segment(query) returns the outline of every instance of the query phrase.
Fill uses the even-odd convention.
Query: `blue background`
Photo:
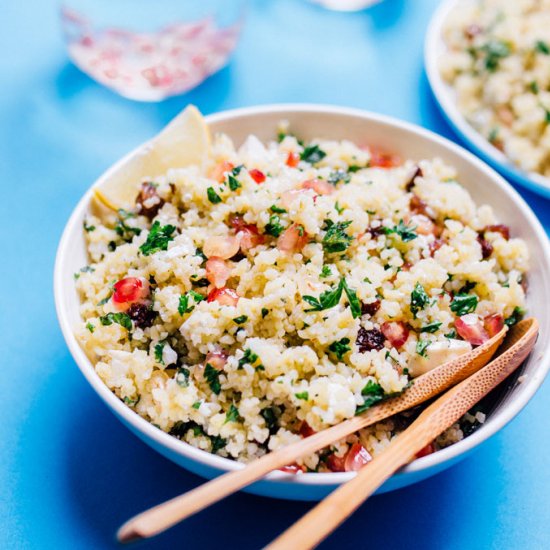
[[[0,37],[0,229],[2,237],[1,295],[0,446],[0,548],[114,548],[113,536],[120,523],[138,511],[196,486],[201,480],[165,460],[136,439],[111,414],[90,389],[68,353],[56,321],[52,292],[52,271],[56,246],[67,218],[84,190],[117,158],[157,132],[190,101],[205,113],[270,102],[320,102],[360,107],[406,119],[456,139],[438,112],[423,74],[422,37],[437,0],[385,0],[381,5],[359,14],[333,14],[298,0],[256,0],[252,6],[242,40],[230,66],[185,96],[159,104],[139,104],[124,100],[95,84],[67,61],[59,32],[55,1],[1,0],[2,30]],[[548,405],[550,386],[547,382],[525,410],[505,429],[458,466],[410,488],[370,499],[322,548],[550,548],[550,489]],[[140,548],[256,548],[263,545],[310,508],[310,504],[271,500],[239,493],[154,540],[140,544]],[[546,227],[550,228],[549,202],[527,192],[523,193]]]

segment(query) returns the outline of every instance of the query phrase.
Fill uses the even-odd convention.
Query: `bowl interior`
[[[208,116],[207,121],[212,131],[227,133],[238,145],[251,133],[263,140],[275,138],[277,124],[282,120],[288,120],[292,131],[303,139],[320,138],[351,140],[359,144],[370,144],[395,153],[404,158],[416,160],[438,157],[457,168],[460,182],[469,190],[478,205],[486,203],[492,206],[500,220],[510,226],[513,235],[526,240],[531,254],[527,302],[530,314],[539,320],[541,333],[535,349],[521,369],[521,383],[512,380],[492,399],[490,416],[480,429],[459,443],[416,461],[401,471],[399,476],[412,475],[428,468],[439,469],[444,462],[450,462],[470,450],[498,430],[519,412],[540,385],[548,369],[550,358],[543,355],[550,329],[548,306],[550,299],[550,256],[548,240],[542,227],[522,198],[496,173],[468,152],[446,140],[420,128],[391,119],[355,110],[323,106],[284,105],[244,109]],[[59,247],[55,271],[56,306],[64,336],[75,359],[83,373],[99,395],[125,421],[161,446],[170,447],[171,451],[223,470],[231,470],[241,467],[234,462],[199,450],[154,428],[118,400],[96,375],[92,365],[79,347],[72,330],[79,319],[79,300],[75,290],[73,274],[87,263],[82,225],[91,197],[90,189],[79,203],[67,225]],[[113,173],[124,171],[124,159],[138,155],[146,168],[153,153],[147,143],[121,160],[93,185],[100,188]],[[347,481],[352,474],[303,474],[294,483],[313,484],[333,484]],[[280,481],[282,475],[275,473],[269,478]]]

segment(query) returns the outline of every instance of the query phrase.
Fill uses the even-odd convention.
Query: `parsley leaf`
[[[330,220],[326,220],[325,222],[327,230],[322,242],[323,248],[325,252],[329,253],[344,252],[348,247],[353,239],[353,238],[344,231],[353,222],[349,221],[335,223]]]
[[[236,191],[237,189],[242,187],[241,183],[237,180],[235,176],[229,173],[228,178],[228,184],[229,188],[233,191]]]
[[[344,281],[343,287],[346,295],[348,299],[352,315],[353,318],[357,318],[361,316],[362,312],[361,303],[358,298],[355,290],[349,287],[348,287],[347,283],[344,278]]]
[[[219,395],[221,391],[221,384],[219,380],[220,373],[209,363],[207,363],[204,370],[204,378],[208,383],[211,391],[217,395]]]
[[[238,408],[232,403],[229,409],[226,413],[226,418],[224,424],[228,423],[229,422],[238,422],[241,418],[239,414]]]
[[[403,242],[408,242],[416,239],[418,235],[415,233],[416,226],[408,226],[404,224],[403,220],[400,220],[398,224],[392,228],[384,227],[382,228],[383,232],[387,235],[394,233],[400,237]]]
[[[244,354],[242,358],[238,361],[238,368],[242,368],[245,364],[249,364],[252,366],[258,359],[258,355],[251,351],[251,349],[247,348],[248,349],[244,350]]]
[[[270,215],[269,223],[265,227],[265,232],[277,238],[283,231],[285,227],[280,224],[280,217],[275,214]]]
[[[213,204],[218,204],[222,202],[222,198],[217,194],[213,187],[208,187],[207,190],[207,196],[209,201]]]
[[[195,304],[197,304],[201,301],[205,299],[205,297],[199,293],[193,290],[189,290],[186,294],[180,296],[179,300],[178,311],[181,316],[192,311],[195,306],[189,306],[189,298],[193,298]]]
[[[323,265],[321,272],[319,276],[321,278],[326,278],[331,276],[332,274],[331,268],[327,265]]]
[[[99,318],[102,325],[107,326],[111,325],[114,323],[118,324],[129,331],[132,329],[132,321],[130,317],[125,313],[115,313],[111,312]]]
[[[442,323],[440,322],[433,322],[426,325],[420,329],[421,334],[422,333],[435,333],[441,327]]]
[[[426,350],[428,346],[432,343],[428,340],[423,340],[419,339],[417,342],[416,347],[416,353],[421,356],[424,357],[428,356],[427,355],[427,351]]]
[[[353,317],[356,318],[361,315],[361,304],[357,297],[355,290],[348,287],[345,279],[341,279],[337,287],[323,292],[318,299],[309,295],[303,295],[302,299],[312,306],[310,309],[304,310],[305,312],[320,311],[334,307],[338,304],[344,291],[348,299]]]
[[[179,367],[176,374],[175,379],[177,384],[182,387],[187,387],[189,386],[189,382],[190,372],[188,368],[184,367]]]
[[[421,310],[425,308],[429,303],[429,297],[424,288],[421,284],[417,282],[411,294],[410,309],[413,314],[414,318],[416,318],[417,313]]]
[[[227,442],[226,439],[225,439],[220,436],[210,436],[212,447],[211,453],[216,454],[217,452],[225,447]]]
[[[301,400],[308,401],[309,399],[309,395],[308,391],[303,391],[305,392],[300,392],[295,394],[295,396],[296,398]]]
[[[516,306],[513,311],[512,315],[505,320],[505,324],[509,327],[511,327],[519,322],[524,315],[525,314],[525,310],[517,306]]]
[[[363,404],[357,407],[355,413],[356,415],[362,413],[375,404],[380,401],[384,398],[384,391],[380,384],[376,383],[371,380],[370,379],[362,390],[361,393],[364,398]]]
[[[283,208],[279,207],[275,205],[272,205],[270,208],[271,212],[276,213],[281,213],[279,214],[286,213],[287,211],[287,210]]]
[[[140,250],[146,257],[158,251],[166,251],[168,247],[168,243],[174,239],[173,234],[176,230],[176,226],[169,225],[161,226],[159,221],[155,221],[150,230],[145,243],[140,246]]]
[[[261,311],[262,318],[264,318],[268,315],[269,311],[267,308],[262,308]]]
[[[163,365],[165,364],[163,358],[163,352],[165,344],[165,342],[160,342],[154,346],[154,352],[155,360],[159,363]]]
[[[507,43],[497,40],[491,40],[481,47],[481,51],[485,52],[485,67],[488,71],[493,72],[497,69],[501,59],[506,57],[511,54],[509,45]]]
[[[338,214],[342,214],[343,210],[344,212],[344,207],[342,207],[340,206],[338,201],[337,200],[334,207]]]
[[[453,329],[448,333],[444,335],[444,336],[449,339],[456,339],[457,335],[457,333],[455,329]]]
[[[202,403],[201,401],[196,401],[198,402],[193,403],[192,407],[193,409],[198,410],[200,407]]]
[[[475,295],[459,294],[455,295],[451,303],[450,308],[457,316],[462,316],[472,312],[476,309],[478,302],[478,297]]]
[[[93,333],[95,329],[94,325],[90,322],[89,321],[86,325],[86,328],[91,332],[89,333]]]
[[[335,186],[341,182],[345,184],[349,183],[352,177],[346,171],[342,170],[336,170],[329,175],[328,180],[329,183]]]
[[[239,325],[244,323],[248,320],[248,316],[244,315],[242,315],[232,319],[234,322]]]
[[[300,159],[311,164],[315,164],[319,162],[326,156],[326,152],[320,149],[318,145],[310,145],[306,146],[300,155]]]
[[[537,40],[535,44],[535,49],[536,51],[545,55],[550,55],[550,49],[549,45],[545,41],[539,40]]]
[[[349,347],[350,342],[349,338],[345,337],[338,341],[333,342],[329,347],[329,350],[337,356],[338,360],[342,360],[345,354],[352,350],[350,346]]]

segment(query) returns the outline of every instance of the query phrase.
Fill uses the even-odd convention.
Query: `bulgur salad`
[[[443,79],[451,85],[456,95],[457,106],[468,122],[494,146],[501,151],[515,164],[526,171],[550,177],[550,0],[469,0],[459,2],[449,15],[443,29],[445,52],[440,61],[440,69]]]
[[[86,216],[84,228],[90,263],[75,275],[83,317],[76,336],[104,383],[133,410],[160,429],[202,450],[246,462],[362,412],[372,405],[407,388],[414,377],[484,342],[505,324],[514,324],[523,314],[528,253],[525,242],[513,237],[488,205],[476,206],[453,168],[436,159],[406,161],[367,146],[376,136],[365,136],[365,144],[319,139],[302,142],[283,125],[277,139],[265,144],[252,135],[237,149],[226,135],[216,135],[203,162],[133,181],[135,204],[121,209],[100,192],[95,195],[111,208]],[[355,471],[378,453],[410,422],[411,412],[378,423],[288,467],[285,471]],[[474,411],[422,452],[421,456],[455,442],[484,417]]]

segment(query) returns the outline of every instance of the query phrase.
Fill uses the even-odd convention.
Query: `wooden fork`
[[[186,493],[154,507],[132,518],[119,529],[117,537],[120,542],[128,542],[132,540],[154,536],[204,508],[224,498],[259,479],[274,470],[290,464],[300,457],[305,456],[325,447],[365,427],[422,403],[465,379],[476,372],[490,360],[504,338],[506,331],[506,327],[484,344],[467,353],[440,366],[414,379],[413,384],[400,395],[374,406],[361,415],[345,421],[295,443],[261,457],[239,470],[222,475]]]

